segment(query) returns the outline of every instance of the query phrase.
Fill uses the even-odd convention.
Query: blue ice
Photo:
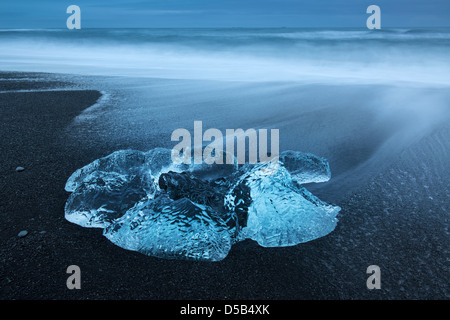
[[[274,163],[265,163],[238,165],[174,164],[171,159],[171,150],[158,148],[146,152],[131,150],[120,150],[104,158],[98,159],[73,173],[66,183],[66,191],[71,192],[65,207],[65,216],[67,220],[84,227],[102,228],[104,236],[122,248],[161,258],[212,261],[220,261],[226,257],[233,244],[250,238],[263,247],[277,247],[292,246],[325,236],[335,229],[340,208],[323,202],[304,188],[301,184],[328,181],[332,175],[327,161],[314,155],[295,151],[285,151],[280,154],[278,163],[274,168]]]

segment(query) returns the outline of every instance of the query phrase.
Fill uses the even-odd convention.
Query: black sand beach
[[[64,219],[64,205],[69,194],[63,190],[66,180],[74,171],[96,159],[125,147],[138,148],[143,147],[133,140],[129,143],[103,143],[89,127],[83,132],[86,140],[68,139],[67,129],[81,112],[96,103],[102,94],[94,87],[87,89],[65,77],[46,74],[0,73],[0,150],[0,299],[275,299],[449,299],[448,224],[450,127],[447,120],[399,154],[375,175],[347,195],[333,196],[325,187],[315,186],[310,189],[325,201],[335,201],[342,208],[337,229],[326,237],[293,247],[279,248],[263,248],[249,241],[235,245],[224,261],[213,263],[164,260],[121,249],[108,241],[99,229],[86,229],[70,223]],[[366,268],[374,264],[380,266],[382,273],[382,290],[368,290],[366,286]],[[68,265],[79,265],[83,280],[81,290],[68,290],[66,286]],[[346,162],[340,157],[342,164],[337,170],[343,173]],[[17,237],[21,230],[29,231],[24,238]],[[15,172],[18,165],[26,169],[22,172]]]

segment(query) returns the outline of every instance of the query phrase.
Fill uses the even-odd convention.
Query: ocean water
[[[286,81],[346,83],[388,83],[409,82],[442,85],[450,84],[450,57],[449,53],[450,29],[386,29],[374,31],[362,29],[236,29],[86,29],[76,30],[58,29],[36,30],[0,30],[0,61],[2,70],[45,71],[84,74],[133,76],[159,78],[252,81]]]

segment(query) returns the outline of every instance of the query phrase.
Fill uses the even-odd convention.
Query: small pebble
[[[26,230],[22,230],[24,231],[19,232],[18,237],[22,238],[26,236],[28,233]]]
[[[25,168],[24,167],[20,167],[20,166],[16,168],[16,172],[21,172],[25,170]]]

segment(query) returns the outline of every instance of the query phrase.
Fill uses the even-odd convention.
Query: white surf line
[[[49,79],[41,78],[0,78],[0,81],[49,81]]]
[[[75,123],[84,121],[82,120],[87,120],[95,118],[95,111],[100,108],[104,106],[106,102],[110,101],[111,94],[108,93],[104,91],[98,91],[102,94],[101,95],[96,102],[96,103],[85,109],[77,116],[73,119],[74,124]]]
[[[32,89],[14,90],[6,90],[0,91],[0,95],[2,93],[21,93],[40,92],[51,92],[70,91],[85,91],[88,89],[82,89],[64,88],[57,88],[55,89]]]

